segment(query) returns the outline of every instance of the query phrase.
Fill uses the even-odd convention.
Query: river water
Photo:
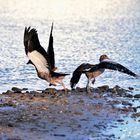
[[[103,1],[95,0],[37,0],[39,1],[27,0],[22,1],[14,0],[0,0],[0,91],[2,92],[7,90],[14,86],[22,88],[27,88],[30,90],[36,90],[48,88],[48,83],[38,78],[34,66],[25,64],[28,60],[24,52],[23,39],[23,34],[25,26],[30,26],[36,28],[38,31],[40,41],[43,47],[47,49],[51,24],[54,21],[54,28],[53,32],[54,40],[54,47],[56,59],[56,66],[58,67],[58,71],[72,74],[76,67],[80,65],[81,63],[86,62],[94,64],[98,63],[100,54],[106,54],[113,60],[122,64],[140,76],[140,4],[140,0],[101,0]],[[105,85],[113,86],[118,85],[124,88],[133,87],[134,89],[133,94],[140,93],[140,78],[136,79],[125,74],[117,72],[106,70],[106,72],[96,79],[94,87]],[[83,75],[77,86],[84,87],[87,79]],[[64,82],[67,87],[70,88],[69,83],[71,75],[65,78]],[[63,88],[58,86],[57,88]]]

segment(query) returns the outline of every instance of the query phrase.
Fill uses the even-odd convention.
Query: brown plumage
[[[81,76],[81,74],[83,74],[84,73],[88,79],[87,85],[86,88],[89,92],[91,82],[93,85],[95,81],[95,79],[96,77],[102,74],[105,70],[106,69],[114,70],[122,72],[134,77],[137,77],[137,75],[125,67],[118,63],[114,62],[109,59],[107,55],[101,55],[99,59],[100,63],[99,64],[91,65],[93,64],[84,63],[77,67],[75,71],[74,70],[73,75],[70,81],[71,87],[73,89],[75,87],[79,80]]]
[[[25,52],[29,60],[29,64],[30,63],[34,65],[37,72],[39,78],[46,80],[51,85],[55,85],[60,84],[64,87],[65,91],[66,89],[62,81],[67,74],[54,72],[55,68],[56,70],[55,63],[54,53],[53,46],[53,38],[52,34],[53,24],[52,25],[50,36],[48,50],[48,52],[45,51],[45,50],[40,44],[38,36],[36,29],[29,27],[30,28],[25,27],[24,36],[24,40]]]

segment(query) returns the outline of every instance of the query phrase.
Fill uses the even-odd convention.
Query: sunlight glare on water
[[[33,18],[37,19],[43,18],[53,20],[59,20],[72,19],[72,20],[81,18],[85,18],[89,20],[92,18],[111,18],[115,18],[123,16],[128,16],[128,14],[133,17],[135,13],[133,8],[135,8],[135,12],[139,7],[140,6],[138,0],[133,1],[131,0],[122,1],[118,0],[104,0],[100,1],[96,0],[73,0],[75,1],[69,0],[38,0],[37,2],[33,2],[33,0],[17,1],[19,0],[3,0],[5,1],[0,0],[1,8],[0,6],[1,15],[6,16],[8,16],[12,18],[25,18],[23,19],[29,18]]]
[[[106,53],[113,59],[118,61],[130,68],[137,73],[139,73],[138,69],[140,64],[138,60],[140,50],[138,46],[139,42],[139,32],[140,28],[139,23],[139,1],[125,0],[127,1],[113,0],[104,0],[100,1],[96,0],[77,0],[73,1],[69,0],[38,0],[37,2],[33,2],[33,0],[17,1],[19,0],[6,0],[4,1],[0,0],[1,7],[0,8],[0,15],[1,19],[0,26],[1,31],[0,38],[1,38],[0,43],[1,46],[0,51],[5,55],[0,57],[1,63],[2,72],[1,77],[1,84],[2,82],[1,90],[5,90],[5,86],[7,88],[13,86],[17,83],[23,87],[32,83],[34,79],[36,84],[37,82],[36,88],[45,88],[47,85],[47,83],[37,78],[36,73],[33,67],[26,64],[27,59],[24,53],[23,38],[23,31],[25,26],[31,26],[36,27],[38,31],[41,44],[45,47],[47,47],[51,22],[54,22],[54,29],[53,33],[54,37],[54,46],[56,57],[56,64],[59,68],[59,70],[65,72],[72,73],[75,68],[81,63],[86,62],[94,63],[98,63],[98,59],[100,55]],[[122,75],[118,72],[114,80],[111,78],[114,74],[114,72],[109,72],[96,79],[97,81],[95,85],[102,85],[108,82],[111,86],[115,84],[122,83],[122,85],[126,85],[125,83],[129,84],[131,80],[129,77]],[[85,86],[85,80],[82,80],[79,84],[79,86]],[[70,77],[68,77],[65,82],[69,88],[69,81]],[[135,87],[137,87],[137,80],[132,79]],[[30,86],[34,88],[34,86]]]
[[[54,22],[54,29],[53,33],[54,37],[54,46],[56,57],[56,64],[59,68],[59,71],[70,73],[79,65],[84,62],[94,63],[98,63],[98,59],[101,54],[106,54],[114,60],[123,64],[139,74],[139,70],[140,64],[139,60],[140,28],[139,24],[140,18],[139,5],[139,1],[126,0],[125,2],[120,0],[104,0],[100,1],[96,0],[77,0],[73,1],[69,0],[39,0],[36,2],[29,0],[20,1],[16,0],[0,0],[0,19],[1,17],[0,26],[1,33],[0,36],[0,50],[3,55],[0,56],[1,66],[1,92],[14,86],[28,87],[32,89],[41,89],[47,87],[47,83],[38,78],[33,67],[29,65],[26,65],[27,59],[25,55],[23,43],[23,32],[25,26],[31,26],[37,28],[41,44],[46,48],[48,45],[48,41],[51,23]],[[113,86],[120,83],[123,86],[134,86],[139,89],[139,80],[130,77],[119,73],[108,71],[96,80],[95,86],[106,84]],[[78,85],[79,86],[85,86],[86,80],[83,75]],[[69,86],[70,76],[68,76],[65,81],[68,88]]]

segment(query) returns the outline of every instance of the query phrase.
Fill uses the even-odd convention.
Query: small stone
[[[5,104],[5,105],[15,107],[17,105],[12,101],[11,100],[6,103]]]
[[[137,107],[133,107],[134,112],[137,112]]]
[[[38,92],[34,91],[30,91],[29,93],[32,94],[36,94]]]
[[[140,106],[135,107],[138,108],[140,108]]]
[[[30,100],[35,99],[32,97],[30,97]]]
[[[115,86],[111,89],[112,94],[113,93],[117,93],[120,89],[121,88],[117,85]]]
[[[42,93],[46,93],[47,91],[46,90],[42,90]]]
[[[65,137],[67,135],[63,134],[54,134],[54,136]]]
[[[87,90],[84,88],[76,87],[76,90],[79,92],[83,92]]]
[[[129,101],[124,101],[123,100],[122,105],[126,105],[131,106],[134,104],[127,102]]]
[[[114,88],[119,89],[120,89],[120,86],[116,85],[115,84]]]
[[[140,117],[140,112],[136,113],[134,113],[133,112],[132,117],[136,117],[134,118],[139,117]]]
[[[7,90],[7,91],[2,94],[9,94],[13,93],[11,90]]]
[[[45,95],[44,94],[40,94],[41,97],[45,97]]]
[[[24,88],[21,90],[27,91],[28,89],[29,88]]]
[[[133,95],[127,93],[125,96],[125,97],[132,98],[133,98]]]
[[[124,120],[123,119],[119,119],[119,120],[116,121],[118,122],[124,122]]]
[[[22,89],[16,87],[12,87],[12,91],[14,91],[16,93],[21,93]]]
[[[38,114],[33,114],[33,116],[38,116]]]
[[[42,93],[52,94],[56,94],[57,90],[54,88],[49,88],[45,89],[46,90]]]
[[[13,127],[13,124],[9,123],[8,126],[9,127]]]
[[[97,88],[99,89],[103,92],[108,91],[109,87],[108,85],[105,85]]]
[[[128,87],[129,90],[134,90],[134,88],[132,87]]]
[[[125,108],[127,107],[119,109],[124,112],[134,112],[133,108],[131,107]]]
[[[134,98],[140,98],[140,94],[136,94],[135,96],[134,94]]]

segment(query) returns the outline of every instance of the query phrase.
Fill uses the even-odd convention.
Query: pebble
[[[81,92],[85,92],[87,90],[84,88],[77,87],[76,90],[76,91]]]
[[[9,94],[14,93],[10,90],[8,90],[4,93],[2,94]]]
[[[123,119],[119,119],[119,120],[116,121],[118,122],[124,122],[124,120]]]
[[[103,92],[108,91],[109,90],[109,86],[107,85],[102,86],[97,88],[99,89]]]
[[[22,89],[16,87],[12,87],[12,89],[10,89],[16,93],[21,93]]]
[[[29,89],[27,88],[23,88],[24,89],[21,89],[25,91]]]
[[[129,108],[124,107],[124,108],[119,109],[124,112],[134,112],[134,109],[131,107],[127,107]]]
[[[129,90],[134,90],[134,88],[132,87],[128,87]]]
[[[140,94],[136,94],[135,96],[134,94],[134,98],[140,98]]]
[[[8,126],[9,127],[13,127],[13,124],[9,123]]]
[[[125,96],[125,97],[132,98],[133,98],[133,95],[127,93]]]
[[[133,107],[134,112],[137,112],[137,107]]]
[[[132,117],[136,117],[134,118],[139,117],[140,117],[140,112],[136,113],[134,113],[133,112]]]
[[[54,136],[65,137],[67,135],[63,134],[54,134]]]
[[[134,104],[127,102],[129,101],[122,101],[122,105],[123,105],[127,106],[125,105],[131,106]]]
[[[117,85],[115,86],[111,89],[109,90],[113,93],[117,93],[120,92],[121,88]]]

